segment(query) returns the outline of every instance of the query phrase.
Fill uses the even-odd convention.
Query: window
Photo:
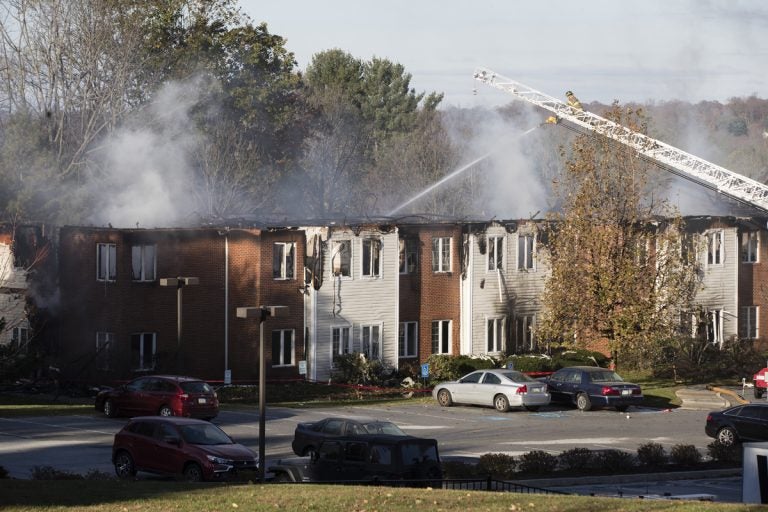
[[[381,240],[377,238],[367,238],[362,240],[362,275],[368,277],[379,277],[381,274],[380,262],[381,256]]]
[[[488,318],[486,324],[486,332],[487,348],[486,346],[487,353],[498,353],[504,351],[504,317],[497,318]]]
[[[451,237],[438,237],[432,239],[432,272],[451,272]]]
[[[522,234],[518,236],[518,270],[532,270],[534,267],[535,235],[531,234]]]
[[[432,354],[451,354],[451,320],[439,320],[432,322],[432,327],[431,331],[432,337]]]
[[[399,342],[399,357],[416,357],[418,353],[418,322],[401,322],[399,325],[399,334],[398,338]]]
[[[362,352],[371,360],[377,360],[381,358],[381,324],[375,325],[365,325],[361,326],[361,342]]]
[[[332,241],[331,261],[332,271],[334,276],[347,277],[351,277],[351,240]]]
[[[740,308],[739,323],[739,335],[741,339],[754,339],[758,338],[758,306],[745,306]]]
[[[99,243],[97,246],[97,280],[102,281],[116,281],[116,244]]]
[[[418,239],[401,239],[399,241],[399,272],[402,274],[408,274],[415,273],[417,269],[418,259]]]
[[[131,363],[133,370],[137,370],[141,371],[154,369],[155,363],[156,341],[156,333],[144,332],[142,333],[135,333],[131,335]]]
[[[759,232],[755,231],[750,232],[745,232],[741,234],[741,252],[742,262],[749,263],[754,263],[758,262],[759,240]]]
[[[101,370],[110,370],[110,353],[113,346],[114,338],[114,333],[108,332],[96,332],[96,356],[97,368]]]
[[[294,330],[272,330],[272,366],[292,366],[293,364]]]
[[[715,231],[706,234],[707,240],[707,251],[708,249],[707,263],[711,265],[718,265],[723,263],[724,254],[723,231]]]
[[[492,236],[488,238],[488,243],[487,247],[488,261],[487,269],[490,271],[499,270],[503,270],[503,236]]]
[[[530,351],[536,349],[536,344],[534,335],[535,325],[535,315],[522,315],[515,318],[516,346],[517,350],[524,351]]]
[[[723,341],[723,327],[722,323],[723,317],[723,310],[710,310],[706,315],[705,320],[706,324],[705,329],[705,340],[716,345],[722,345]]]
[[[273,279],[294,279],[295,275],[295,242],[279,242],[273,244]]]
[[[156,277],[156,245],[136,245],[132,247],[132,279],[135,281],[154,281]]]
[[[353,352],[352,342],[350,332],[351,330],[349,326],[344,326],[340,327],[331,327],[332,349],[332,358],[334,358],[338,355],[348,354]]]
[[[29,329],[26,327],[17,326],[12,328],[11,333],[11,344],[15,347],[25,347],[29,340]]]

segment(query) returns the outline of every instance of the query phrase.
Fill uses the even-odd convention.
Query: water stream
[[[391,216],[401,210],[408,205],[416,201],[444,183],[450,180],[495,153],[499,149],[496,149],[483,155],[455,170],[438,181],[421,191],[417,194],[387,213],[387,216]],[[535,126],[519,135],[518,137],[522,137],[534,131],[539,126]]]

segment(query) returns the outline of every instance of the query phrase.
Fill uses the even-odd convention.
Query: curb
[[[552,478],[517,480],[513,483],[534,487],[548,488],[553,487],[563,487],[598,484],[629,483],[678,480],[688,480],[742,476],[742,467],[737,468],[682,471],[655,473],[636,473],[616,475]]]

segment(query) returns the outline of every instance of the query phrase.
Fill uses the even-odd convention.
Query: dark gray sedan
[[[643,394],[640,386],[623,380],[615,371],[606,368],[583,366],[561,368],[545,379],[553,402],[558,402],[576,405],[579,410],[587,411],[595,407],[614,407],[619,411],[626,411],[630,405],[640,405],[643,401]]]

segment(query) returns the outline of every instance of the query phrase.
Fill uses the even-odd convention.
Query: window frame
[[[360,244],[361,249],[360,272],[361,278],[372,279],[377,279],[382,277],[382,262],[383,242],[380,236],[368,236],[361,239]]]
[[[485,346],[487,354],[501,354],[505,351],[506,316],[501,316],[487,316],[485,323],[485,338],[486,342]],[[493,340],[489,337],[493,334]]]
[[[527,315],[517,315],[515,318],[515,344],[516,350],[529,351],[534,351],[537,346],[535,334],[536,318],[536,314],[529,314]]]
[[[354,345],[352,329],[352,325],[332,325],[330,328],[331,332],[330,345],[332,366],[338,356],[340,356],[354,353]],[[343,351],[343,338],[342,334],[346,332],[346,339],[348,347],[348,351]],[[337,341],[335,335],[338,330],[339,335]]]
[[[517,267],[517,271],[535,271],[536,269],[535,263],[536,239],[536,235],[533,233],[524,233],[518,234]]]
[[[29,326],[25,325],[18,325],[10,328],[10,345],[20,348],[24,348],[28,345],[30,338],[30,330]]]
[[[352,239],[340,239],[338,240],[331,240],[330,265],[330,271],[332,276],[343,279],[352,279],[352,264],[353,258]],[[337,258],[341,258],[338,265],[339,271],[335,271]],[[344,247],[348,248],[346,252],[345,252],[340,249]],[[344,266],[345,261],[346,263],[346,273]]]
[[[740,306],[739,325],[739,339],[745,339],[754,340],[759,338],[759,306],[753,305],[749,306]]]
[[[453,257],[452,248],[452,237],[448,236],[444,236],[440,237],[432,237],[432,273],[450,273],[452,268],[452,261]],[[447,255],[447,264],[445,261]]]
[[[741,249],[741,262],[749,264],[759,263],[760,241],[760,231],[745,231],[741,233],[741,241],[740,245]]]
[[[491,272],[504,270],[505,242],[505,237],[502,235],[492,235],[487,237],[486,271]]]
[[[719,266],[724,264],[725,254],[725,239],[723,230],[714,230],[706,233],[707,243],[706,247],[707,251],[707,266]],[[717,248],[712,246],[717,243]]]
[[[273,329],[271,333],[272,347],[272,367],[290,367],[295,366],[296,355],[295,354],[295,329]],[[290,358],[290,362],[285,362],[286,350],[286,341],[290,342],[290,346],[288,349]],[[280,357],[278,358],[276,364],[275,351],[275,341],[279,341],[279,349],[278,353]],[[279,334],[279,340],[275,339],[275,334]],[[290,335],[288,340],[286,340],[286,332]]]
[[[360,351],[371,361],[376,360],[383,361],[383,323],[360,324]],[[369,339],[366,343],[366,331],[369,331]],[[378,355],[374,357],[374,348],[378,349]],[[373,333],[375,331],[378,333],[375,339]]]
[[[157,345],[157,332],[140,331],[142,332],[137,332],[131,333],[130,337],[131,371],[149,371],[154,370],[156,365]],[[145,360],[147,359],[144,353],[145,345],[148,340],[143,339],[147,336],[151,336],[151,351],[150,358],[151,364],[147,367],[144,366]],[[138,365],[135,364],[134,357],[135,353],[134,344],[134,340],[138,338],[139,340],[139,344]]]
[[[418,321],[405,321],[399,323],[398,332],[398,354],[399,358],[414,358],[418,357],[419,351],[418,341],[419,335]],[[413,337],[408,333],[412,331]],[[412,351],[408,349],[412,347]],[[411,337],[415,338],[412,341]]]
[[[100,282],[115,282],[117,279],[117,243],[99,242],[96,245],[96,280]]]
[[[97,331],[95,340],[97,368],[100,370],[110,370],[111,355],[112,347],[114,347],[115,335],[113,332],[105,331]]]
[[[137,282],[154,282],[157,278],[157,244],[137,244],[131,246],[131,273],[132,281]],[[145,256],[146,249],[152,247],[152,259],[151,263],[152,267],[152,273],[151,278],[147,275],[148,273],[146,267],[147,259]],[[139,249],[139,277],[136,276],[136,250]]]
[[[287,281],[296,279],[296,242],[290,241],[286,242],[273,242],[273,251],[272,264],[273,268],[272,275],[273,279]]]
[[[399,272],[401,275],[417,273],[418,267],[418,239],[405,237],[398,240],[399,248]]]
[[[431,323],[431,354],[446,355],[452,355],[452,326],[453,320],[442,319],[440,320],[433,320]],[[447,350],[443,351],[444,345],[447,345]],[[445,332],[447,335],[445,340],[443,336]]]

